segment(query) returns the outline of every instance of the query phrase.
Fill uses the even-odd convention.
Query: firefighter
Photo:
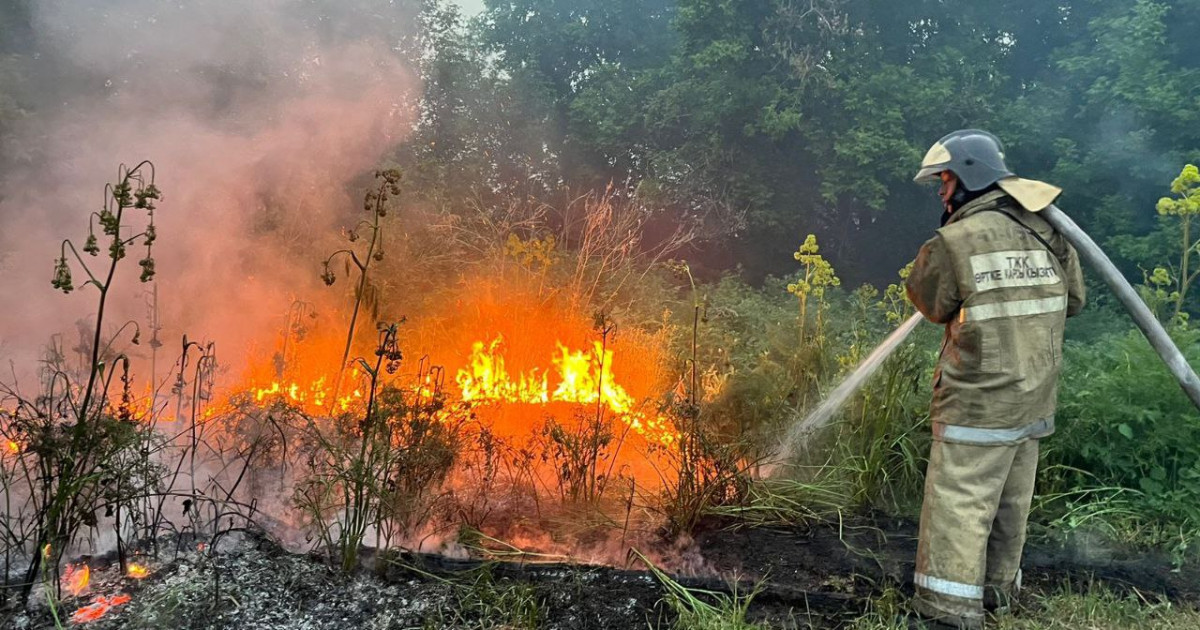
[[[914,181],[940,183],[939,196],[943,205],[942,228],[921,247],[905,286],[910,299],[926,318],[945,327],[944,340],[935,372],[930,414],[933,432],[919,532],[913,607],[919,616],[948,627],[982,629],[985,611],[1007,605],[1020,589],[1020,564],[1037,468],[1039,440],[1052,434],[1065,318],[1079,313],[1086,299],[1078,256],[1070,244],[1037,214],[1062,192],[1050,184],[1018,178],[1007,168],[1000,140],[983,130],[960,130],[945,136],[929,150]]]

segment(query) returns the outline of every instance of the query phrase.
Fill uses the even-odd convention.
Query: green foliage
[[[676,273],[688,278],[691,290],[691,319],[686,328],[690,333],[684,353],[684,372],[680,380],[682,395],[672,395],[665,406],[665,412],[678,438],[672,447],[663,451],[673,473],[663,484],[661,507],[667,518],[666,531],[669,536],[692,533],[702,517],[714,507],[738,504],[744,499],[748,480],[747,454],[750,449],[745,431],[729,431],[730,426],[722,424],[723,417],[719,412],[714,414],[709,404],[723,387],[722,369],[711,367],[705,371],[701,366],[701,331],[708,328],[708,301],[700,292],[686,262],[670,264]],[[746,429],[744,423],[736,429]]]
[[[1021,173],[1047,179],[1067,189],[1062,204],[1115,253],[1127,274],[1162,263],[1163,257],[1126,241],[1154,227],[1140,215],[1174,164],[1200,159],[1194,37],[1200,18],[1189,0],[962,1],[950,12],[938,3],[886,3],[879,0],[751,1],[702,0],[594,3],[575,0],[489,2],[483,20],[468,24],[445,3],[435,3],[423,13],[422,71],[425,105],[416,138],[402,153],[422,196],[453,212],[478,205],[496,211],[515,201],[566,196],[627,180],[669,225],[692,225],[740,262],[752,280],[787,271],[779,257],[791,250],[785,235],[805,223],[845,236],[828,255],[849,282],[876,281],[926,235],[938,206],[910,182],[911,173],[930,142],[956,127],[988,127],[1004,138],[1011,164]],[[929,206],[928,221],[913,220],[913,208]]]
[[[306,432],[308,472],[295,488],[294,501],[308,519],[312,532],[331,559],[344,573],[358,569],[359,552],[369,529],[390,544],[429,522],[444,480],[462,449],[461,420],[448,422],[437,416],[444,402],[440,388],[405,390],[381,385],[383,376],[396,373],[402,357],[396,342],[397,324],[380,328],[374,363],[358,358],[358,366],[365,376],[366,405],[356,423],[347,416],[333,419],[309,419]],[[418,382],[424,382],[425,373],[418,373]]]
[[[914,263],[910,262],[897,273],[902,282],[889,284],[884,292],[884,296],[877,306],[884,313],[886,321],[890,324],[897,325],[906,320],[915,313],[915,309],[908,297],[904,284],[911,273]]]
[[[1044,486],[1046,493],[1064,493],[1098,484],[1127,489],[1126,499],[1146,521],[1160,520],[1194,530],[1200,527],[1200,417],[1147,342],[1135,331],[1104,337],[1088,344],[1068,343],[1064,355],[1065,368],[1061,388],[1057,435],[1046,443],[1045,460],[1051,467]],[[1190,330],[1176,330],[1173,337],[1193,365],[1200,364],[1200,333]]]
[[[1171,191],[1180,197],[1179,199],[1161,198],[1156,207],[1159,214],[1164,216],[1169,215],[1184,217],[1194,216],[1200,213],[1200,172],[1195,165],[1189,164],[1183,168],[1181,174],[1171,183]]]
[[[1004,615],[997,620],[997,630],[1071,630],[1085,628],[1089,630],[1122,630],[1128,628],[1154,628],[1164,630],[1182,630],[1200,625],[1200,614],[1187,607],[1174,605],[1169,601],[1137,592],[1129,593],[1115,591],[1104,585],[1091,583],[1085,585],[1065,583],[1022,607],[1022,614]]]
[[[21,599],[26,600],[39,577],[52,576],[56,585],[62,558],[86,530],[98,528],[100,514],[116,517],[118,560],[125,561],[121,527],[131,521],[135,529],[143,524],[136,516],[122,522],[121,509],[130,510],[132,503],[156,490],[162,471],[148,460],[153,434],[133,413],[129,357],[117,350],[123,339],[138,345],[140,334],[134,321],[110,331],[108,299],[112,293],[117,270],[131,245],[145,246],[142,281],[149,281],[153,275],[154,210],[161,193],[155,184],[153,163],[143,162],[131,168],[121,164],[116,181],[105,186],[101,211],[91,213],[84,253],[99,259],[101,250],[94,230],[97,222],[108,247],[102,263],[93,270],[68,238],[63,240],[51,284],[65,293],[75,290],[72,267],[87,275],[81,286],[97,289],[94,328],[82,328],[84,339],[78,348],[82,359],[78,368],[69,367],[60,349],[52,346],[44,365],[43,392],[27,400],[13,384],[0,383],[0,428],[6,448],[6,459],[0,463],[0,482],[5,488],[7,523],[3,539],[6,557],[28,558],[29,565],[19,583]],[[144,228],[128,236],[120,230],[139,218]],[[130,339],[123,336],[131,327],[135,331]],[[14,572],[6,559],[6,571]],[[29,555],[25,550],[44,550]]]
[[[531,270],[546,270],[553,265],[558,255],[556,250],[557,244],[554,234],[550,234],[543,238],[531,238],[524,240],[514,233],[509,235],[505,248],[507,255],[519,261],[522,265]]]
[[[815,342],[819,344],[823,343],[825,300],[826,289],[839,286],[841,282],[830,263],[820,255],[815,235],[809,234],[793,256],[803,267],[797,280],[787,286],[787,291],[798,297],[800,306],[801,341],[804,342],[807,325],[807,313],[808,297],[814,297],[817,301],[817,311],[815,335]]]
[[[931,391],[925,386],[932,366],[927,352],[918,344],[910,341],[896,350],[875,375],[846,406],[841,421],[830,431],[833,448],[832,461],[819,471],[818,477],[841,479],[847,482],[845,489],[848,506],[854,508],[878,508],[895,512],[916,506],[922,494],[924,468],[929,441],[927,418]]]
[[[1192,223],[1200,214],[1200,172],[1195,165],[1188,164],[1171,184],[1171,191],[1179,197],[1175,199],[1163,197],[1156,205],[1157,213],[1167,221],[1166,231],[1175,232],[1179,241],[1179,262],[1176,268],[1177,276],[1173,277],[1163,268],[1156,268],[1150,279],[1157,291],[1165,291],[1164,286],[1173,285],[1175,290],[1167,295],[1167,299],[1174,304],[1174,319],[1186,319],[1186,314],[1183,310],[1189,288],[1200,272],[1191,268],[1191,257],[1200,247],[1200,238],[1193,238]]]
[[[1020,609],[1014,612],[998,614],[987,626],[999,630],[1124,630],[1128,628],[1153,628],[1165,630],[1186,630],[1200,625],[1200,614],[1186,606],[1177,606],[1166,600],[1136,592],[1115,592],[1103,584],[1092,582],[1084,584],[1067,582],[1024,597]],[[897,588],[889,587],[869,603],[868,612],[846,627],[850,630],[907,630],[914,627],[908,618],[903,595]]]
[[[800,278],[793,284],[788,284],[788,291],[804,301],[811,295],[819,300],[824,298],[825,290],[830,287],[840,286],[840,282],[832,266],[819,253],[819,248],[815,235],[809,234],[793,256],[803,267]]]
[[[721,382],[721,387],[706,398],[706,410],[709,420],[722,435],[731,436],[765,447],[778,432],[795,402],[815,393],[815,385],[809,375],[813,368],[798,342],[799,331],[795,324],[794,307],[785,294],[780,281],[773,281],[762,290],[756,290],[736,278],[728,276],[704,288],[709,304],[704,324],[699,327],[698,363],[710,382]]]

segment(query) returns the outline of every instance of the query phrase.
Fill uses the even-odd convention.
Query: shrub
[[[1144,338],[1135,331],[1107,336],[1087,344],[1069,343],[1065,350],[1065,369],[1061,385],[1058,434],[1047,442],[1043,460],[1051,466],[1044,477],[1043,492],[1065,492],[1099,484],[1133,490],[1132,499],[1147,519],[1161,519],[1190,528],[1200,527],[1200,416]],[[1173,337],[1191,364],[1200,363],[1200,331],[1175,329]]]

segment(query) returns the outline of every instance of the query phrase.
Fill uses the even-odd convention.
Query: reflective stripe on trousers
[[[915,585],[933,592],[950,596],[978,600],[984,597],[984,586],[955,582],[915,572],[914,577]],[[1020,590],[1024,573],[1018,568],[1014,581],[1010,585],[999,584],[991,586],[1008,587],[1015,591]]]
[[[945,614],[965,617],[982,615],[986,584],[1008,590],[1017,580],[1025,537],[1027,519],[1032,498],[1038,457],[1038,440],[1030,439],[1016,444],[984,445],[935,440],[931,446],[914,579],[918,598],[925,608]]]
[[[986,445],[992,445],[1011,444],[1024,441],[1028,439],[1044,437],[1054,432],[1054,418],[1050,417],[1030,424],[1023,427],[999,429],[982,428],[948,424],[940,422],[933,422],[933,437],[937,439],[965,444]]]
[[[982,600],[983,596],[983,586],[961,583],[934,577],[916,571],[914,575],[914,583],[918,586],[940,594],[967,599]]]

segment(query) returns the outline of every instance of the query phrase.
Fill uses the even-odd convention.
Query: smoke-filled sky
[[[67,350],[79,342],[75,324],[94,310],[97,295],[74,260],[76,292],[67,297],[51,288],[52,268],[64,237],[83,247],[90,213],[102,207],[104,184],[116,178],[118,164],[153,160],[163,197],[157,215],[156,257],[164,344],[175,354],[181,334],[218,341],[234,356],[280,329],[291,300],[318,294],[320,260],[331,251],[339,230],[361,206],[362,178],[411,130],[416,78],[402,60],[400,36],[413,31],[413,9],[405,4],[383,0],[304,0],[206,1],[110,0],[84,3],[44,0],[33,3],[35,81],[21,87],[35,114],[21,124],[13,150],[23,157],[4,177],[0,206],[0,272],[5,296],[22,296],[0,311],[0,360],[26,367],[54,333],[63,333]],[[116,279],[116,310],[106,321],[115,327],[127,319],[147,319],[146,285],[138,284],[140,246],[132,248]],[[141,216],[127,218],[130,231],[143,227]],[[107,261],[85,256],[96,270]]]

